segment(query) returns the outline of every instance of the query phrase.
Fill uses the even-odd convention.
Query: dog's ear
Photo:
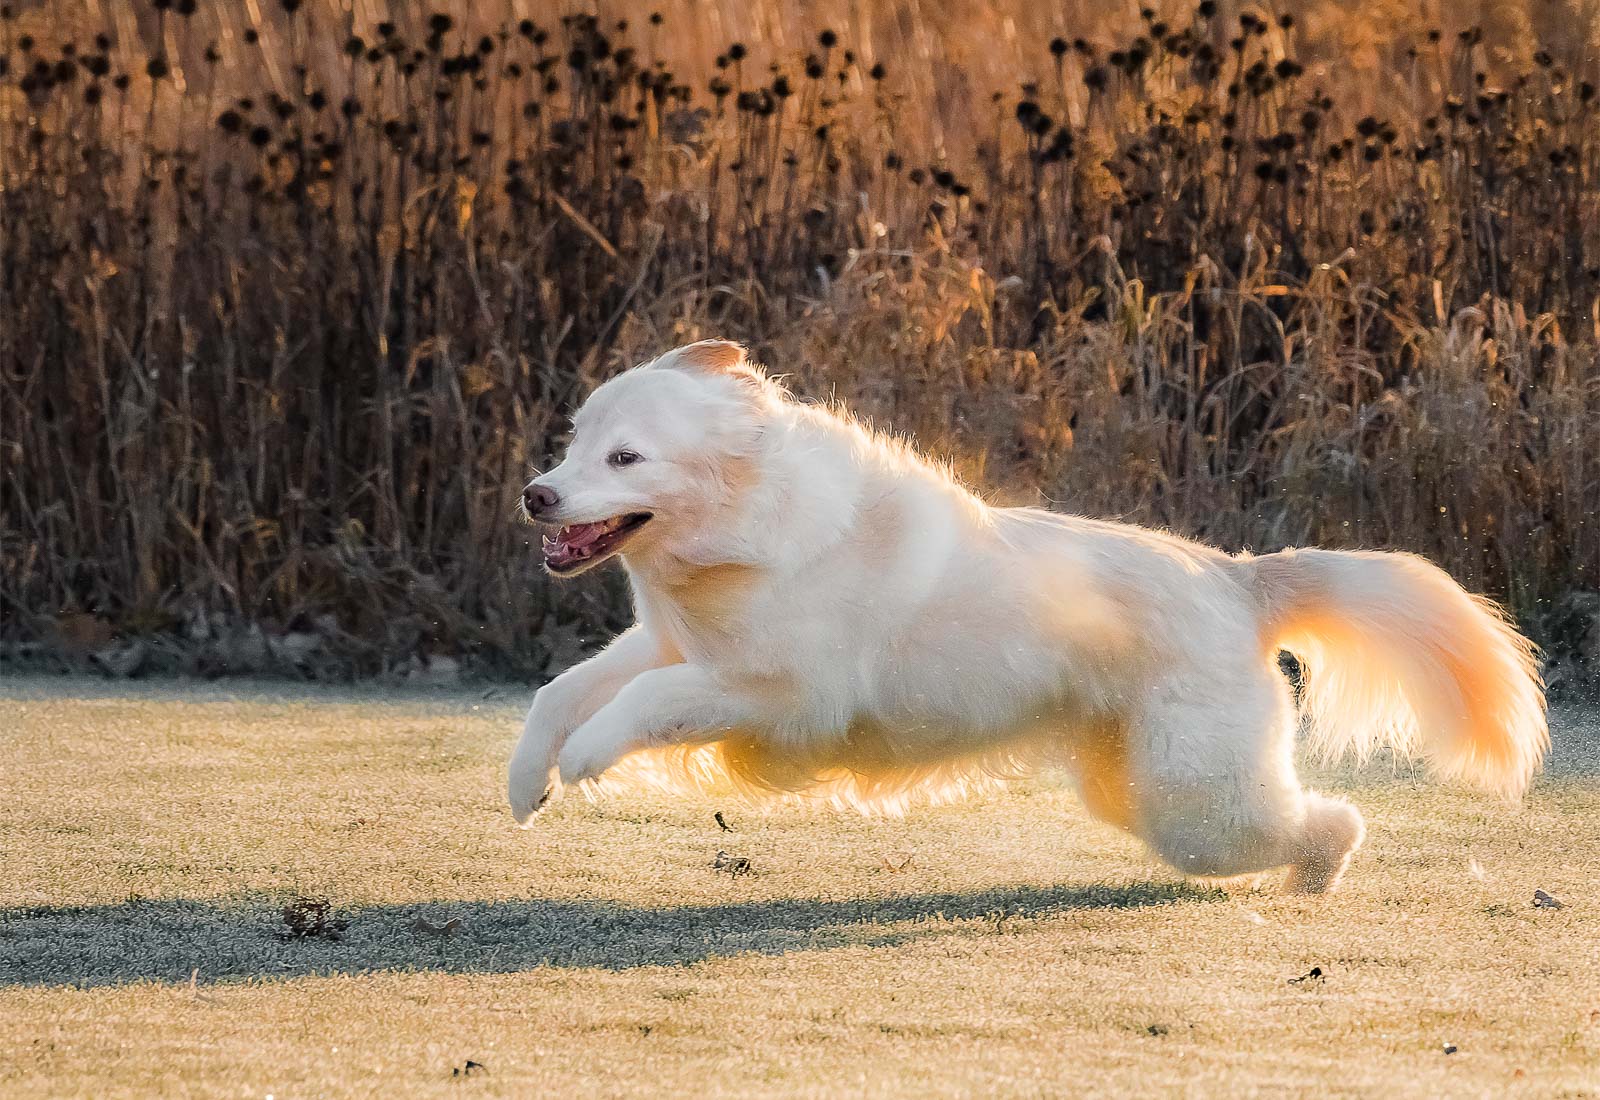
[[[743,345],[731,341],[713,339],[696,342],[670,351],[658,358],[653,365],[657,367],[749,379],[759,379],[760,374],[749,360],[747,350]]]

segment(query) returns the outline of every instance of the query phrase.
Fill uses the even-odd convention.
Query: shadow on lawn
[[[279,938],[285,926],[279,905],[258,899],[226,902],[132,900],[118,905],[0,909],[0,986],[109,985],[142,980],[184,982],[197,967],[202,981],[381,971],[399,972],[510,973],[542,966],[620,970],[640,966],[693,964],[715,957],[905,943],[950,930],[945,921],[1039,917],[1072,910],[1136,908],[1221,899],[1221,891],[1182,884],[1140,884],[1039,887],[1014,886],[959,893],[935,893],[840,901],[786,899],[654,909],[558,900],[460,901],[341,909],[335,915],[349,924],[339,940]],[[450,936],[414,929],[418,917],[436,923],[459,916],[462,925]]]

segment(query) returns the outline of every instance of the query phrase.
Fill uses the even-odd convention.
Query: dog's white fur
[[[1439,774],[1519,797],[1548,747],[1544,700],[1531,647],[1488,601],[1468,594],[1436,567],[1410,554],[1305,550],[1234,557],[1167,533],[1036,510],[991,507],[911,450],[827,409],[798,402],[748,363],[739,345],[710,340],[676,350],[601,385],[579,411],[568,456],[538,481],[560,494],[552,521],[577,524],[645,510],[654,516],[621,547],[639,621],[602,652],[538,690],[510,766],[509,795],[515,818],[526,823],[554,790],[598,777],[622,761],[659,779],[726,780],[759,792],[817,791],[865,807],[897,807],[912,793],[944,794],[1051,763],[1068,768],[1091,812],[1137,835],[1179,871],[1223,877],[1288,865],[1290,889],[1314,893],[1333,887],[1364,836],[1362,817],[1349,802],[1302,789],[1292,766],[1295,707],[1275,655],[1288,648],[1305,667],[1304,706],[1315,743],[1330,754],[1388,746],[1422,755]],[[621,447],[643,459],[618,469],[606,460]]]

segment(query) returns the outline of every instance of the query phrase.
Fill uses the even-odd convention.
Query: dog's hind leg
[[[1300,832],[1300,840],[1285,886],[1286,890],[1293,893],[1315,894],[1329,891],[1337,884],[1366,835],[1361,813],[1346,800],[1327,797],[1308,790],[1305,794],[1305,815]]]
[[[1262,677],[1239,678],[1225,698],[1201,690],[1157,704],[1138,725],[1130,742],[1133,758],[1132,788],[1139,803],[1135,831],[1165,860],[1185,873],[1202,877],[1227,877],[1290,866],[1287,889],[1305,894],[1332,890],[1365,834],[1359,812],[1348,803],[1303,790],[1293,769],[1293,710],[1284,685],[1274,671]]]

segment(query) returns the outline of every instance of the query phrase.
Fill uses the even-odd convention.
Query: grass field
[[[858,1095],[1141,1095],[1600,1096],[1600,745],[1592,719],[1558,715],[1553,766],[1520,808],[1429,784],[1405,765],[1320,775],[1368,813],[1370,838],[1342,892],[1329,900],[1281,897],[1272,883],[1185,884],[1115,831],[1089,821],[1063,783],[1044,778],[999,795],[880,822],[799,806],[767,811],[712,801],[567,799],[526,833],[513,829],[501,801],[501,773],[527,692],[496,688],[444,695],[227,686],[141,686],[14,677],[0,685],[0,1088],[3,1096]],[[298,897],[328,899],[340,938],[289,937],[281,908]],[[719,851],[750,862],[748,874],[714,868]],[[1562,909],[1534,908],[1535,888],[1564,901]]]

